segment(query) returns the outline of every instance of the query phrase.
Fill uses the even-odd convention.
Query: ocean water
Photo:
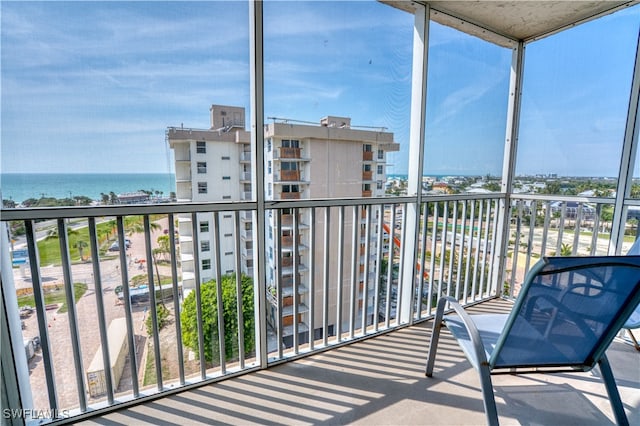
[[[154,173],[146,174],[142,173],[116,174],[64,174],[54,173],[32,174],[4,173],[0,176],[0,189],[2,193],[2,199],[10,199],[16,202],[21,202],[27,199],[45,197],[63,198],[77,196],[86,196],[96,200],[101,200],[101,193],[113,192],[119,194],[141,190],[162,191],[162,196],[167,197],[171,191],[175,191],[175,176],[171,173]]]

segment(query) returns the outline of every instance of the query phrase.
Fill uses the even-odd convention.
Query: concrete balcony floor
[[[264,370],[193,389],[87,420],[82,424],[107,425],[151,424],[175,425],[196,424],[269,424],[300,425],[304,424],[421,425],[480,425],[485,423],[478,377],[445,328],[442,336],[433,378],[424,377],[425,359],[431,332],[432,320],[421,324]],[[492,377],[501,424],[545,425],[606,425],[615,424],[604,386],[596,368],[590,372],[517,376],[501,375]],[[608,353],[630,424],[640,424],[640,354],[631,345],[615,340]],[[510,304],[499,299],[470,308],[473,313],[508,312]]]

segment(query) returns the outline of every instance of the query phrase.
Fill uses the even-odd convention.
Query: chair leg
[[[632,340],[634,344],[635,349],[639,351],[640,351],[640,345],[630,329],[626,329],[627,334],[628,333]]]
[[[483,397],[483,401],[487,423],[487,425],[495,426],[499,425],[497,410],[490,372],[488,365],[480,365],[478,371],[480,376],[481,386]]]
[[[440,335],[440,331],[442,327],[442,322],[444,310],[446,303],[446,299],[440,299],[437,305],[436,313],[434,321],[431,339],[428,352],[425,374],[428,377],[432,377],[432,374],[435,362],[435,358]]]
[[[608,395],[616,421],[619,426],[628,426],[629,424],[615,381],[609,362],[604,354],[598,362],[600,370]]]

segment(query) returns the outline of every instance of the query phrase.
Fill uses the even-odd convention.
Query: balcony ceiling
[[[398,1],[384,1],[382,2],[404,10],[414,12],[417,3],[428,3],[431,8],[431,18],[437,22],[503,46],[510,46],[519,41],[529,42],[544,37],[570,27],[639,3],[640,0],[611,1],[478,1],[432,1],[420,2]]]

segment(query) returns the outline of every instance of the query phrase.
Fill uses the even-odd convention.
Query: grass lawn
[[[89,233],[87,226],[68,231],[69,251],[72,262],[76,262],[90,258]],[[58,237],[48,237],[37,242],[41,265],[61,265],[60,246]],[[109,236],[115,234],[115,221],[111,220],[106,222],[98,223],[96,229],[100,243],[106,247],[101,250],[101,255],[105,253],[108,245]],[[82,246],[82,260],[80,250],[78,246]]]
[[[62,305],[58,311],[58,313],[62,313],[67,312],[68,308],[66,302],[66,297],[64,288],[60,288],[52,291],[45,292],[44,296],[45,304],[51,304],[62,303]],[[33,295],[26,295],[17,297],[19,307],[28,306],[35,307],[35,300]],[[83,296],[87,289],[87,285],[83,283],[74,283],[74,294],[76,303]]]

